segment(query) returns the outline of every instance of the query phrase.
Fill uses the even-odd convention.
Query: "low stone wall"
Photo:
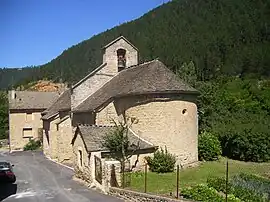
[[[110,187],[109,190],[109,194],[125,200],[131,201],[146,202],[192,202],[192,201],[184,199],[174,199],[166,197],[155,195],[145,193],[137,192],[129,190],[122,189],[113,187]]]
[[[8,139],[1,139],[0,142],[0,147],[5,147],[9,145],[8,143]]]

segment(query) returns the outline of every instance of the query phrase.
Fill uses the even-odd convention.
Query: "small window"
[[[183,109],[182,112],[183,115],[187,114],[187,109]]]
[[[78,157],[79,165],[81,168],[83,164],[82,155],[82,151],[80,149],[78,153],[79,157],[78,155],[79,159]]]
[[[27,112],[26,115],[26,121],[32,121],[32,113]]]
[[[23,138],[32,138],[33,136],[32,132],[32,128],[24,128],[23,131]]]
[[[118,67],[118,72],[123,71],[121,70],[125,69],[126,65],[126,50],[122,49],[118,49],[117,51]]]

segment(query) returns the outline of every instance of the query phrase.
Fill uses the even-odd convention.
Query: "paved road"
[[[0,151],[0,160],[7,160],[14,164],[14,171],[17,177],[17,183],[8,185],[4,184],[0,184],[0,201],[2,200],[6,202],[10,201],[19,202],[108,202],[119,202],[120,200],[110,196],[104,195],[94,190],[90,190],[84,186],[72,180],[73,171],[48,160],[39,152],[18,152],[10,154],[2,151]]]

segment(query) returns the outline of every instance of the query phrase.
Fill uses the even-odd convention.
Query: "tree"
[[[103,146],[107,148],[111,153],[111,157],[119,161],[121,165],[122,181],[122,185],[124,188],[125,184],[125,173],[124,175],[125,169],[125,162],[129,160],[136,152],[140,147],[140,143],[139,141],[135,144],[130,142],[128,135],[130,125],[121,122],[120,121],[118,125],[114,120],[115,128],[115,129],[104,136],[104,139]]]
[[[194,64],[191,60],[187,65],[186,61],[180,68],[180,69],[177,70],[177,75],[187,83],[193,86],[194,86],[197,80],[197,78],[196,69]]]
[[[5,139],[9,136],[7,136],[8,124],[8,104],[7,97],[6,93],[2,92],[0,92],[0,139]]]

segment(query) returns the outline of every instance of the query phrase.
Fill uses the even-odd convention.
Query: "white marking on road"
[[[0,151],[0,156],[6,157],[8,155],[5,153],[9,153],[6,151]]]
[[[10,196],[7,198],[13,198],[18,199],[28,197],[32,197],[36,195],[36,193],[31,191],[27,191],[27,192],[18,193]]]

